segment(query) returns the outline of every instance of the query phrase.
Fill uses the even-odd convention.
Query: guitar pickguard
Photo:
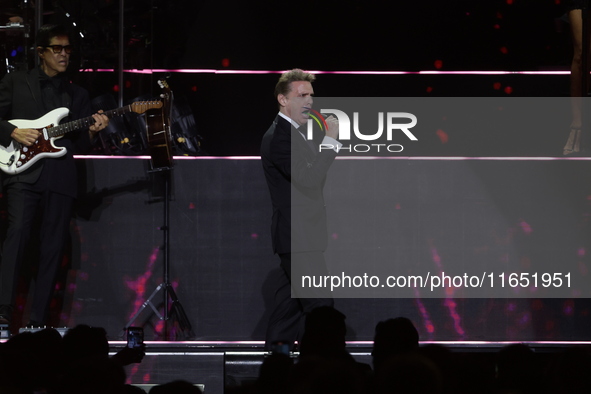
[[[70,111],[66,108],[58,108],[35,120],[13,120],[9,122],[18,128],[27,128],[39,130],[41,134],[40,138],[30,147],[22,145],[14,140],[8,148],[0,147],[0,169],[6,173],[11,174],[17,174],[22,172],[31,167],[34,163],[43,158],[50,157],[59,157],[66,154],[66,148],[60,147],[56,147],[53,142],[56,138],[48,137],[46,130],[58,124]]]

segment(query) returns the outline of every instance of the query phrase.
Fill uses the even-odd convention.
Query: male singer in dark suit
[[[318,142],[306,140],[306,126],[313,103],[313,89],[311,84],[315,79],[314,75],[295,69],[282,74],[275,88],[275,96],[279,104],[279,113],[263,138],[261,149],[262,164],[271,196],[273,211],[271,232],[274,252],[279,255],[282,269],[277,284],[274,309],[271,315],[266,336],[266,349],[271,350],[274,342],[286,342],[292,345],[294,341],[301,339],[305,314],[320,306],[333,306],[332,298],[291,298],[292,265],[299,272],[306,272],[306,266],[313,271],[325,271],[324,251],[327,244],[327,227],[323,189],[327,173],[337,154],[335,150],[327,149],[320,150]],[[328,127],[323,143],[337,146],[338,128],[337,120],[331,116],[327,120]]]
[[[34,222],[40,216],[39,263],[29,325],[36,326],[47,324],[48,311],[68,232],[72,205],[77,193],[76,174],[73,152],[88,149],[95,134],[108,125],[108,117],[102,114],[93,114],[94,124],[85,130],[69,133],[54,143],[67,148],[66,156],[54,158],[43,158],[24,171],[15,175],[3,173],[2,186],[7,199],[8,225],[7,235],[3,245],[0,267],[0,323],[10,323],[15,300],[15,288],[23,258]],[[42,135],[37,129],[20,129],[10,123],[10,119],[21,119],[34,120],[59,107],[67,107],[71,115],[61,122],[87,117],[92,115],[88,91],[71,83],[65,75],[72,49],[67,30],[57,25],[45,25],[40,28],[36,36],[36,52],[40,59],[40,66],[30,71],[7,74],[0,83],[0,145],[8,147],[13,140],[25,146],[31,146]]]

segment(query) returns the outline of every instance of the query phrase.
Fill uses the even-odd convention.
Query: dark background
[[[76,30],[84,36],[77,41],[78,52],[72,59],[72,78],[90,90],[93,97],[108,95],[117,98],[122,88],[124,105],[138,97],[153,97],[159,94],[157,79],[167,77],[179,103],[184,104],[184,113],[195,119],[186,132],[201,137],[200,155],[258,155],[260,138],[274,117],[276,106],[272,93],[278,74],[221,74],[225,70],[262,70],[279,71],[298,67],[308,70],[331,71],[414,71],[429,70],[452,71],[488,70],[514,71],[569,70],[571,53],[569,25],[564,20],[565,6],[558,0],[518,0],[392,2],[337,0],[289,2],[255,0],[251,1],[125,1],[125,21],[124,38],[125,69],[207,69],[208,73],[186,73],[125,74],[124,87],[120,87],[116,72],[91,72],[96,69],[117,69],[119,2],[106,0],[90,1],[45,1],[44,23],[76,24]],[[315,85],[316,94],[324,97],[491,96],[568,96],[568,76],[497,75],[492,76],[442,75],[341,75],[322,74]],[[121,147],[106,136],[102,149],[106,153],[138,153],[143,147]],[[514,143],[525,145],[535,136],[525,129]],[[551,155],[561,151],[546,145],[538,154]],[[30,20],[34,10],[16,8]],[[177,154],[197,154],[195,149],[183,150],[179,148]]]
[[[125,1],[125,47],[118,48],[118,1],[45,1],[44,23],[75,23],[84,37],[77,40],[70,73],[74,80],[89,89],[99,109],[115,103],[121,88],[125,105],[138,97],[157,97],[157,79],[167,77],[185,117],[188,132],[200,136],[201,150],[186,152],[177,146],[177,154],[226,156],[231,155],[258,155],[261,137],[278,111],[272,92],[279,74],[225,74],[223,70],[284,70],[296,67],[322,71],[502,70],[506,71],[569,70],[571,51],[568,25],[561,20],[565,8],[557,0],[380,2],[376,1],[315,1],[287,2],[265,1]],[[175,167],[172,209],[172,280],[200,340],[263,340],[277,260],[272,254],[269,236],[270,202],[258,160],[182,161]],[[78,160],[85,186],[72,230],[72,242],[58,305],[53,305],[53,324],[71,326],[81,322],[106,327],[111,338],[117,338],[128,319],[161,280],[162,203],[157,184],[147,173],[147,162],[140,159]],[[336,302],[349,318],[349,339],[371,340],[375,323],[392,316],[410,316],[425,340],[587,340],[590,311],[588,299],[350,300]],[[560,212],[565,209],[569,230],[585,236],[589,217],[586,162],[572,162],[572,168],[557,168],[530,163],[508,178],[509,170],[498,171],[496,164],[487,162],[482,178],[492,188],[491,195],[483,195],[484,207],[501,205],[498,214],[509,223],[505,233],[481,238],[482,246],[493,249],[517,231],[521,220],[531,220],[542,229],[562,225]],[[314,88],[319,96],[356,97],[568,96],[568,75],[360,75],[320,74]],[[535,128],[524,127],[518,134],[483,147],[477,143],[468,155],[558,155],[568,134],[568,123],[554,137],[539,139]],[[136,119],[126,119],[117,130],[106,130],[95,154],[135,155],[146,151],[135,131]],[[125,51],[125,69],[210,69],[201,73],[159,72],[150,74],[126,73],[122,88],[115,72],[95,72],[99,69],[116,69],[119,51]],[[581,244],[568,239],[555,246],[564,250],[564,259],[556,264],[587,268],[589,258],[576,253]],[[532,187],[541,182],[563,197],[555,199],[514,191],[531,180]],[[147,312],[136,322],[161,339],[163,327]],[[535,256],[543,242],[521,237],[525,259]],[[424,237],[418,247],[427,253],[431,244],[443,241],[437,237]],[[125,131],[139,139],[127,145],[117,142]],[[34,12],[16,4],[16,11],[30,21]],[[437,145],[433,151],[442,156],[458,153]],[[544,221],[546,206],[558,219],[549,224]],[[539,198],[539,209],[529,210],[529,200]],[[420,198],[437,203],[437,196],[428,193]],[[436,183],[438,162],[433,161],[433,176]],[[423,139],[438,144],[435,135]],[[480,141],[477,129],[472,141]]]
[[[314,70],[417,70],[433,69],[435,60],[442,61],[444,70],[527,70],[568,64],[565,36],[569,28],[557,20],[565,13],[560,1],[520,0],[392,2],[337,0],[291,2],[269,1],[226,1],[220,2],[183,0],[161,1],[127,1],[125,2],[126,68],[180,68],[281,70],[298,67]],[[67,21],[63,13],[68,12],[84,34],[82,55],[86,64],[101,67],[113,67],[116,56],[118,12],[118,1],[52,1],[47,19]]]

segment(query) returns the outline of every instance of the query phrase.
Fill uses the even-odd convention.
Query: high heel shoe
[[[581,150],[581,127],[571,127],[569,136],[567,141],[563,149],[563,155],[565,156],[574,155],[578,154]]]

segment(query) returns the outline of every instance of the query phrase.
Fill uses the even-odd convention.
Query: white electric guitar
[[[95,123],[93,116],[62,124],[58,123],[69,114],[69,110],[63,106],[49,112],[42,117],[35,120],[24,120],[20,119],[8,121],[17,128],[26,129],[35,129],[41,132],[40,138],[31,146],[25,146],[13,140],[7,148],[0,145],[0,170],[8,174],[17,174],[24,171],[40,159],[50,157],[59,157],[66,154],[66,148],[54,146],[54,141],[67,133],[89,127]],[[107,117],[120,116],[128,112],[143,113],[150,109],[160,109],[163,105],[162,101],[141,101],[116,109],[103,112]]]

